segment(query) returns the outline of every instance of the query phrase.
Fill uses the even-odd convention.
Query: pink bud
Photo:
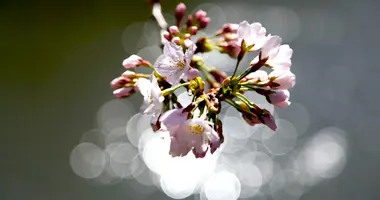
[[[118,98],[123,98],[128,97],[134,93],[135,92],[134,88],[120,88],[118,89],[113,91],[114,96]]]
[[[170,41],[171,40],[171,36],[169,32],[168,31],[164,31],[163,33],[163,37],[167,40]]]
[[[177,26],[170,26],[168,29],[170,34],[173,35],[177,35],[179,32],[179,30]]]
[[[194,68],[193,68],[189,70],[187,75],[187,79],[190,80],[196,79],[195,78],[200,76],[200,74],[199,70],[198,70]]]
[[[198,27],[194,26],[191,26],[189,29],[189,33],[192,35],[196,35],[198,30]]]
[[[174,37],[172,40],[172,42],[177,43],[175,44],[180,45],[180,38],[178,37]]]
[[[122,77],[124,77],[126,79],[131,79],[135,78],[136,74],[135,72],[128,70],[126,70],[126,71],[122,73]]]
[[[192,19],[193,21],[192,16],[193,15],[188,15],[186,22],[186,26],[189,27],[191,27],[193,24]]]
[[[143,61],[142,58],[136,55],[131,55],[131,56],[124,60],[122,64],[126,69],[131,69],[137,67],[137,66],[142,64]]]
[[[186,5],[183,3],[179,3],[176,8],[175,13],[175,17],[178,24],[179,24],[183,17],[184,17],[186,10]]]
[[[202,29],[206,28],[209,23],[210,23],[211,19],[212,18],[206,17],[204,18],[200,21],[200,28]]]
[[[230,24],[224,24],[223,27],[223,33],[236,33],[239,26],[239,24],[234,24],[228,23]]]
[[[247,122],[248,125],[253,126],[258,124],[262,124],[260,120],[255,116],[251,114],[247,113],[243,113],[242,115],[243,119]]]
[[[270,111],[265,110],[266,112],[260,114],[259,116],[259,120],[264,124],[270,128],[271,130],[276,131],[277,127],[277,126],[273,117],[269,112]]]
[[[197,11],[194,15],[195,19],[198,21],[200,21],[207,16],[207,13],[205,11],[201,10]]]
[[[128,82],[125,78],[121,77],[116,77],[118,78],[113,79],[110,84],[112,89],[118,89],[124,87],[124,85],[128,83]]]

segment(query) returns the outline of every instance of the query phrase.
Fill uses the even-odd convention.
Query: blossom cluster
[[[293,50],[287,45],[282,43],[281,36],[267,34],[266,29],[258,22],[251,23],[244,21],[237,24],[230,23],[226,24],[211,37],[203,36],[194,41],[192,36],[197,35],[198,30],[206,29],[211,20],[202,9],[185,17],[187,7],[181,2],[175,10],[176,25],[167,26],[165,20],[160,13],[154,10],[155,16],[162,29],[162,45],[163,53],[153,64],[137,55],[132,55],[125,59],[122,64],[126,71],[111,82],[113,93],[117,98],[126,98],[139,91],[145,99],[141,108],[142,113],[150,116],[150,123],[153,130],[164,137],[170,137],[170,154],[174,157],[187,155],[191,151],[198,158],[203,158],[209,152],[214,153],[224,141],[222,123],[219,117],[223,101],[235,108],[249,125],[263,124],[273,130],[277,128],[274,118],[268,110],[261,108],[249,99],[244,94],[248,92],[255,92],[264,96],[268,102],[279,108],[284,108],[290,105],[289,97],[290,97],[289,89],[295,85],[295,76],[290,70]],[[236,59],[236,65],[230,68],[235,70],[231,76],[217,68],[208,66],[202,58],[196,54],[209,52],[216,51]],[[175,93],[179,88],[185,88],[192,97],[192,102],[187,105],[183,105],[179,102]],[[258,53],[241,74],[237,74],[237,68],[240,67],[241,60],[252,52]],[[152,70],[151,74],[136,73],[137,67],[145,67]]]

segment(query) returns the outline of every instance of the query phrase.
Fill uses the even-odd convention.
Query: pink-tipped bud
[[[189,27],[191,27],[193,24],[192,19],[193,21],[192,15],[188,15],[186,22],[186,26]]]
[[[250,113],[243,113],[242,115],[243,119],[247,122],[248,125],[253,126],[258,124],[262,124],[260,120],[254,115],[253,115]]]
[[[228,33],[224,34],[224,39],[225,41],[229,41],[236,40],[238,38],[236,33]]]
[[[136,73],[132,71],[128,70],[122,73],[122,77],[126,79],[132,79],[136,78]]]
[[[175,17],[177,22],[177,26],[180,23],[184,16],[186,11],[186,5],[183,3],[179,3],[176,8],[175,11]]]
[[[138,67],[136,66],[142,65],[143,61],[144,60],[140,57],[136,55],[131,55],[131,56],[124,60],[123,60],[122,64],[124,67],[124,68],[128,69],[132,69]]]
[[[195,43],[189,39],[185,39],[184,42],[185,47],[188,48]]]
[[[135,92],[134,88],[120,88],[118,89],[113,91],[114,96],[118,98],[124,98],[128,97],[134,93],[135,93]]]
[[[189,33],[192,35],[196,35],[198,30],[198,27],[194,26],[191,26],[189,29]]]
[[[224,24],[223,27],[223,33],[236,33],[239,26],[239,24],[235,24],[227,23],[229,24]]]
[[[170,26],[168,29],[170,34],[173,35],[177,35],[179,32],[179,30],[177,26]]]
[[[164,31],[163,33],[163,37],[167,40],[170,41],[171,39],[171,35],[168,31]]]
[[[212,18],[206,17],[201,20],[199,25],[201,29],[202,29],[206,28],[209,23],[210,23],[211,19]]]
[[[172,38],[174,39],[170,40],[178,45],[180,45],[180,41],[181,41],[179,37],[174,37]]]
[[[122,77],[118,77],[114,79],[113,79],[110,84],[112,89],[115,89],[113,90],[118,89],[124,87],[124,85],[128,83],[128,80]]]
[[[227,42],[222,42],[218,45],[222,47],[222,53],[226,53],[227,54],[231,57],[233,58],[237,58],[239,54],[241,49],[240,45],[238,45],[237,41],[231,41]]]
[[[276,125],[274,117],[272,116],[270,112],[264,109],[263,112],[258,114],[258,117],[261,122],[271,129],[271,130],[276,131],[277,127],[277,125]]]
[[[200,21],[207,16],[207,13],[205,11],[201,10],[197,11],[194,15],[195,19],[198,21]]]

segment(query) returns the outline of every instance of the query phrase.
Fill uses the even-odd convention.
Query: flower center
[[[183,69],[185,68],[185,63],[183,62],[179,62],[181,61],[175,63],[175,67],[182,70]]]
[[[189,124],[188,126],[191,133],[195,135],[201,135],[203,133],[204,129],[204,127],[198,124]]]
[[[148,99],[149,104],[152,104],[153,102],[153,97],[151,96],[149,96]]]

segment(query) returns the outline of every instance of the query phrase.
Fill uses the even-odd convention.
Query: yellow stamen
[[[195,135],[199,135],[203,134],[204,128],[204,127],[198,124],[189,124],[188,127],[191,133]]]
[[[185,67],[185,63],[181,62],[176,62],[175,67],[180,69],[184,69]]]

